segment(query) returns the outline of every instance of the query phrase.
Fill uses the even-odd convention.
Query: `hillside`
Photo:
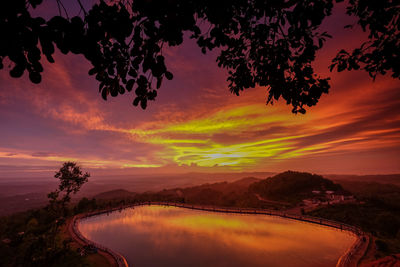
[[[40,193],[30,193],[17,195],[12,196],[0,197],[0,216],[7,215],[32,209],[42,207],[48,204],[48,199],[46,194]]]
[[[96,196],[97,199],[128,198],[134,198],[139,201],[172,201],[183,202],[191,204],[208,205],[246,207],[265,208],[287,208],[296,205],[304,199],[314,197],[313,190],[326,191],[336,191],[344,192],[343,188],[339,185],[318,175],[307,173],[288,171],[263,180],[252,177],[243,178],[232,182],[224,182],[208,183],[196,186],[167,189],[157,192],[149,192],[136,195],[126,190],[116,190],[103,193]]]
[[[251,184],[249,188],[249,192],[253,192],[263,198],[270,200],[288,202],[294,204],[302,200],[313,196],[312,190],[325,191],[329,190],[334,191],[343,191],[343,189],[340,185],[333,182],[318,175],[301,172],[287,171],[255,183]]]
[[[156,193],[148,193],[142,194],[137,197],[141,200],[145,200],[176,201],[194,204],[207,205],[230,206],[246,207],[253,206],[258,206],[258,201],[254,194],[248,194],[248,188],[250,184],[261,180],[253,177],[247,177],[231,182],[226,182],[208,183],[197,186],[170,189],[161,191]]]
[[[116,189],[118,190],[113,190],[101,193],[94,196],[93,198],[98,199],[123,199],[132,198],[136,196],[137,194],[133,192],[128,191],[123,189]]]
[[[252,184],[256,182],[258,182],[262,180],[257,178],[251,177],[247,177],[239,180],[237,180],[231,183],[231,185],[240,187],[247,188]]]
[[[387,196],[392,198],[396,196],[400,193],[400,186],[394,184],[373,182],[355,181],[346,181],[337,181],[344,189],[350,191],[355,195],[360,198],[368,198],[376,196]]]
[[[247,191],[249,186],[254,183],[259,181],[261,180],[253,177],[249,177],[247,178],[243,178],[239,180],[231,182],[232,183],[224,182],[217,183],[198,185],[200,186],[189,187],[181,189],[185,194],[191,194],[208,189],[214,190],[218,192],[223,194],[236,193],[243,193]]]

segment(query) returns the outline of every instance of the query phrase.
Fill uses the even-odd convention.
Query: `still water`
[[[156,206],[141,206],[111,213],[87,218],[80,221],[79,228],[82,234],[89,239],[106,246],[123,255],[130,266],[140,267],[157,266],[219,266],[297,266],[334,266],[341,255],[355,242],[356,238],[348,233],[322,226],[286,219],[262,215],[251,215],[229,214],[200,211],[174,207]]]

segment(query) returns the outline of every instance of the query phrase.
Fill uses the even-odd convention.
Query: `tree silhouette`
[[[65,162],[58,172],[57,171],[54,177],[59,179],[60,183],[58,189],[48,194],[50,205],[49,204],[50,209],[54,211],[57,215],[63,217],[67,216],[67,205],[71,199],[71,194],[75,194],[79,191],[83,184],[87,182],[90,176],[87,172],[83,174],[80,166],[79,166],[74,162]]]
[[[12,0],[1,4],[0,15],[0,68],[4,68],[2,61],[7,57],[14,63],[10,73],[11,77],[21,77],[26,69],[32,83],[40,83],[43,70],[40,60],[43,54],[49,62],[54,63],[53,55],[56,47],[63,53],[83,54],[93,67],[89,71],[99,82],[99,91],[104,99],[135,90],[133,105],[146,108],[148,100],[154,100],[164,78],[171,80],[173,75],[167,68],[162,53],[164,45],[177,46],[182,44],[184,33],[190,33],[190,38],[195,40],[203,53],[218,48],[220,52],[216,60],[218,65],[228,70],[228,86],[231,92],[238,95],[244,89],[260,86],[267,87],[267,104],[282,98],[293,107],[293,112],[305,113],[305,107],[316,105],[321,95],[329,90],[329,78],[317,75],[311,66],[316,53],[330,36],[319,29],[323,20],[330,15],[334,4],[341,0],[217,0],[205,0],[201,1],[187,0],[117,0],[106,2],[102,0],[86,11],[80,0],[81,15],[70,18],[61,0],[56,0],[59,8],[58,14],[47,20],[40,17],[32,17],[30,11],[41,4],[43,0]],[[347,4],[347,14],[357,16],[359,25],[370,36],[360,47],[350,52],[343,50],[333,59],[331,69],[343,70],[362,69],[368,72],[371,77],[391,71],[393,78],[399,78],[400,25],[399,20],[400,6],[396,0],[376,1],[350,0]]]

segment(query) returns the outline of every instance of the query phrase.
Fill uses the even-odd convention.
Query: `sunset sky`
[[[44,63],[43,83],[35,85],[28,81],[26,72],[22,79],[14,79],[9,76],[7,65],[0,73],[0,177],[20,176],[53,172],[66,160],[78,161],[84,168],[100,174],[110,172],[125,174],[154,173],[271,171],[276,172],[290,169],[320,173],[357,174],[400,173],[400,82],[388,76],[379,76],[374,83],[365,72],[360,71],[329,73],[328,64],[340,48],[350,48],[360,43],[363,37],[361,33],[343,29],[352,19],[345,16],[339,6],[323,26],[333,37],[318,54],[314,67],[322,77],[331,76],[331,87],[329,95],[324,95],[317,106],[308,109],[305,115],[294,115],[282,100],[266,107],[266,88],[248,89],[238,97],[229,92],[226,80],[226,70],[219,69],[215,63],[216,53],[210,53],[204,56],[194,42],[186,39],[183,46],[169,48],[164,51],[167,65],[174,75],[174,79],[163,83],[155,102],[151,102],[146,110],[132,106],[134,92],[104,101],[98,92],[98,84],[93,76],[88,76],[89,64],[82,56],[56,54],[55,64]]]

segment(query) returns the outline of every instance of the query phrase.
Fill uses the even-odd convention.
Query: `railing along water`
[[[170,206],[198,210],[227,213],[250,214],[256,214],[274,216],[312,223],[334,228],[352,233],[357,237],[357,241],[352,246],[339,260],[336,267],[340,267],[351,266],[352,260],[354,263],[354,256],[362,246],[364,242],[368,242],[368,236],[359,228],[354,226],[331,220],[304,215],[289,214],[283,211],[251,208],[235,208],[211,206],[205,206],[171,202],[153,202],[143,202],[127,205],[123,205],[119,207],[105,210],[87,213],[82,216],[75,216],[73,220],[73,229],[76,235],[88,244],[92,245],[99,249],[108,253],[115,259],[119,266],[124,267],[128,266],[125,258],[121,255],[104,246],[101,245],[87,239],[81,234],[77,226],[79,220],[101,214],[107,213],[137,206],[151,205]]]
[[[97,215],[103,214],[103,213],[115,211],[114,209],[108,211],[98,212],[88,213],[81,217],[75,216],[72,223],[73,230],[76,236],[88,245],[91,245],[95,247],[99,250],[101,250],[107,253],[112,256],[117,264],[118,267],[128,267],[128,264],[125,258],[120,254],[102,245],[88,239],[82,235],[79,229],[78,224],[81,219]]]

